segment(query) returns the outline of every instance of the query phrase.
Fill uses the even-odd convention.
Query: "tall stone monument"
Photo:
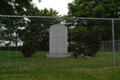
[[[67,40],[68,38],[67,27],[59,24],[57,25],[52,25],[50,28],[49,43],[49,54],[46,56],[49,58],[60,58],[69,57],[70,55],[68,53],[68,44]]]

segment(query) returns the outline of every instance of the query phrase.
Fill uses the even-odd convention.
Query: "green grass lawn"
[[[108,80],[119,80],[120,78],[119,73],[120,75],[120,54],[118,53],[116,53],[116,66],[117,67],[113,68],[113,54],[109,52],[103,53],[98,53],[94,56],[90,58],[72,58],[74,57],[66,58],[46,58],[46,54],[48,54],[48,52],[37,52],[30,58],[24,58],[21,52],[17,51],[0,51],[0,80],[103,80],[101,79]],[[69,54],[71,54],[70,52]]]
[[[21,52],[19,51],[0,51],[0,67],[71,67],[75,68],[76,66],[76,68],[81,67],[87,67],[87,68],[91,67],[89,68],[94,67],[105,67],[107,66],[112,67],[113,65],[113,54],[109,52],[103,53],[98,53],[94,56],[90,58],[76,58],[72,57],[68,58],[46,58],[46,55],[50,53],[48,52],[39,52],[39,51],[34,54],[33,54],[31,58],[24,58]],[[116,53],[116,66],[119,66],[120,64],[120,54],[118,53]],[[68,53],[71,54],[72,56],[72,53]]]
[[[0,80],[119,80],[120,78],[120,68],[110,68],[106,67],[108,68],[94,68],[96,69],[92,68],[88,69],[89,68],[23,68],[25,69],[16,68],[14,69],[15,68],[10,69],[12,68],[7,69],[9,68],[5,69],[0,69]]]

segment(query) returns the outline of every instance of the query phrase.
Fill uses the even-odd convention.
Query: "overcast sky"
[[[68,10],[68,8],[67,4],[72,2],[74,0],[41,0],[43,1],[39,3],[38,0],[33,0],[33,4],[34,2],[38,8],[41,9],[47,8],[47,9],[51,8],[59,12],[60,15],[64,15],[67,14]]]

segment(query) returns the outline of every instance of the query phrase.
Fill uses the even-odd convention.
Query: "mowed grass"
[[[0,80],[119,80],[120,78],[120,68],[110,68],[106,67],[108,68],[94,68],[96,69],[92,68],[91,69],[83,68],[26,68],[22,69],[18,68],[12,69],[14,68],[10,69],[0,69]]]
[[[0,80],[37,80],[103,80],[101,79],[108,80],[119,80],[120,78],[119,73],[120,75],[120,54],[118,53],[116,53],[116,66],[117,67],[113,68],[113,54],[109,52],[102,53],[98,53],[94,56],[90,58],[72,58],[74,57],[66,58],[46,58],[46,55],[50,53],[45,51],[41,52],[37,52],[30,58],[24,58],[21,52],[17,51],[0,51]],[[71,54],[73,53],[68,53]]]
[[[71,54],[71,57],[67,58],[46,58],[46,55],[50,53],[45,51],[41,52],[39,51],[34,54],[33,54],[31,58],[24,58],[21,52],[19,51],[0,51],[0,66],[3,67],[71,67],[75,68],[76,66],[76,68],[81,67],[86,67],[88,68],[95,67],[93,68],[98,67],[105,67],[107,66],[112,67],[113,65],[113,56],[112,52],[97,53],[96,55],[90,58],[75,58],[73,57],[71,52],[68,53]],[[120,54],[118,53],[115,54],[116,58],[115,57],[116,61],[116,66],[119,66],[120,64]]]

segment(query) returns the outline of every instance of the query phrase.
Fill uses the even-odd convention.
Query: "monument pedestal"
[[[70,57],[70,54],[49,54],[45,57],[50,58],[61,58]]]

